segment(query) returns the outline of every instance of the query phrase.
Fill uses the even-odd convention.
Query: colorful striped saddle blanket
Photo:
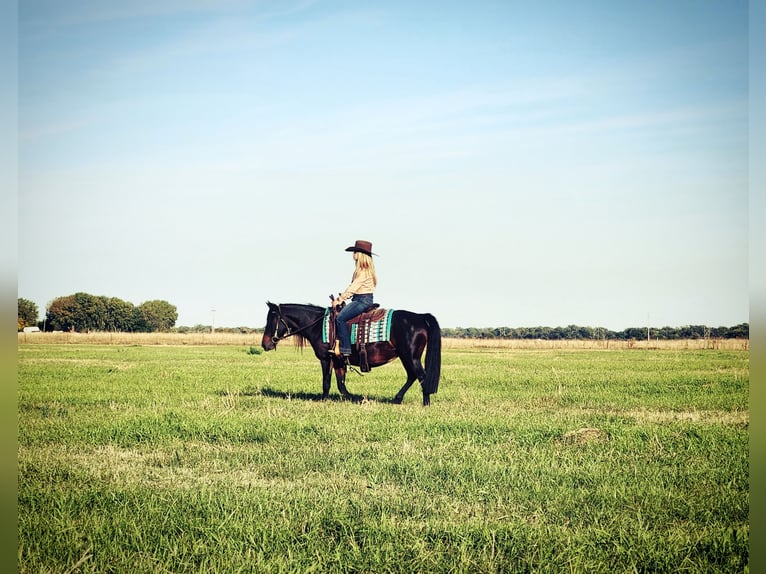
[[[364,313],[352,319],[348,324],[350,324],[351,344],[356,345],[361,333],[364,343],[386,342],[390,341],[391,327],[391,320],[394,309],[376,309],[371,321],[368,321],[369,313]],[[324,316],[322,334],[322,341],[325,343],[330,343],[329,338],[330,331],[331,309],[327,308]]]

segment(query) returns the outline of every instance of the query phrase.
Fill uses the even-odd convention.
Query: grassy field
[[[748,572],[748,422],[749,355],[742,349],[530,349],[444,344],[442,384],[428,409],[414,386],[401,406],[389,402],[404,381],[404,371],[397,362],[347,382],[359,401],[320,401],[321,383],[317,359],[288,346],[271,353],[262,353],[246,344],[161,345],[21,342],[18,353],[18,571],[40,573],[87,572],[583,572]]]

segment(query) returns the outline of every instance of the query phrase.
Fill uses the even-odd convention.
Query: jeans
[[[353,295],[352,300],[343,307],[336,317],[336,329],[337,337],[340,342],[340,350],[341,354],[350,355],[351,351],[350,332],[345,322],[359,315],[366,309],[373,304],[373,294],[359,294]]]

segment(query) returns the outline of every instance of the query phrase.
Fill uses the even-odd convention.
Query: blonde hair
[[[374,262],[371,256],[361,252],[356,252],[356,264],[354,274],[355,279],[360,272],[367,272],[372,278],[374,286],[377,286],[377,279]]]

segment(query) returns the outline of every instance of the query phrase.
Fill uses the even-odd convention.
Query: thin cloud
[[[218,12],[240,9],[249,4],[243,0],[158,0],[151,2],[136,2],[131,0],[104,2],[97,0],[82,1],[75,3],[63,3],[57,0],[42,0],[32,5],[28,4],[20,6],[20,13],[22,24],[41,24],[55,26],[70,26],[126,20],[145,17],[176,16],[183,14]]]

